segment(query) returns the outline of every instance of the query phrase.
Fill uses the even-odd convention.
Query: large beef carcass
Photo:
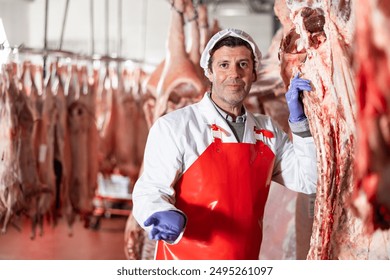
[[[354,21],[353,1],[338,1],[276,1],[275,9],[278,14],[289,14],[291,17],[281,17],[291,22],[285,25],[291,29],[285,30],[286,35],[292,31],[292,25],[297,35],[289,45],[297,53],[306,53],[306,57],[290,70],[293,76],[300,72],[302,77],[311,80],[313,91],[309,93],[304,93],[303,101],[305,105],[305,112],[309,119],[311,130],[316,142],[319,174],[311,247],[308,255],[308,259],[369,259],[371,237],[366,235],[363,222],[354,215],[351,205],[351,200],[354,189],[354,175],[352,168],[356,143],[356,119],[354,74],[351,67],[351,55],[352,33]]]
[[[305,258],[309,247],[311,233],[310,218],[307,210],[308,206],[307,195],[303,194],[298,194],[272,182],[265,210],[263,225],[263,243],[259,258],[262,259],[290,259],[301,258],[302,251],[306,252]],[[257,80],[252,86],[249,97],[246,101],[245,105],[247,109],[254,113],[259,113],[266,114],[272,117],[285,132],[289,134],[290,130],[288,123],[288,110],[284,94],[286,91],[280,72],[279,53],[281,42],[283,38],[283,31],[281,28],[274,36],[266,54],[261,61],[261,67]]]
[[[304,96],[305,112],[309,119],[312,133],[315,139],[317,148],[319,178],[317,191],[316,210],[309,258],[317,259],[358,258],[365,258],[361,249],[354,250],[354,244],[366,244],[360,246],[368,248],[367,240],[362,235],[363,230],[361,225],[346,206],[352,191],[352,178],[351,166],[354,147],[355,130],[353,74],[349,66],[349,38],[342,37],[334,20],[331,16],[331,2],[327,1],[290,1],[288,7],[291,19],[295,29],[286,31],[291,37],[292,42],[288,44],[290,49],[294,49],[296,53],[304,53],[304,59],[297,56],[299,62],[292,68],[285,72],[288,79],[300,72],[303,78],[311,79],[314,90]],[[351,9],[349,1],[348,3],[339,9]],[[349,16],[345,21],[352,20]],[[350,227],[351,222],[355,227]],[[292,34],[293,31],[298,35]]]
[[[367,0],[360,1],[356,8],[356,15],[358,19],[356,25],[356,39],[357,47],[354,54],[354,60],[357,76],[358,131],[357,152],[355,161],[356,175],[356,192],[355,205],[367,228],[371,232],[379,228],[385,230],[390,229],[390,116],[389,112],[390,100],[390,53],[389,49],[390,33],[388,29],[390,22],[390,5],[385,1],[374,1]]]

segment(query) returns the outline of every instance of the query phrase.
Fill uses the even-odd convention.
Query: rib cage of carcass
[[[354,188],[354,174],[352,170],[356,143],[356,126],[355,89],[354,76],[351,66],[351,46],[353,35],[354,14],[352,1],[325,0],[321,1],[303,1],[284,0],[275,2],[275,10],[284,27],[284,33],[286,37],[295,27],[295,32],[299,35],[289,45],[289,53],[305,54],[304,58],[291,69],[291,76],[301,73],[301,77],[311,80],[313,91],[305,93],[303,98],[305,109],[317,147],[317,162],[319,175],[311,247],[308,255],[308,259],[367,259],[369,255],[370,238],[366,235],[362,221],[354,214],[350,203]]]

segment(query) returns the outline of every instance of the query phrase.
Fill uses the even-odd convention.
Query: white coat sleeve
[[[297,135],[293,134],[293,142],[291,142],[287,135],[276,125],[275,129],[276,133],[275,154],[275,161],[272,180],[294,191],[310,194],[316,192],[317,180],[318,176],[317,171],[316,149],[313,137],[306,137],[304,138]]]
[[[150,129],[145,149],[144,158],[144,166],[142,174],[135,184],[132,196],[133,202],[133,214],[139,225],[149,232],[151,227],[146,228],[143,223],[149,216],[158,211],[175,210],[184,213],[174,207],[175,199],[175,193],[174,186],[178,178],[182,171],[182,156],[179,150],[175,133],[171,125],[164,119],[160,117]]]

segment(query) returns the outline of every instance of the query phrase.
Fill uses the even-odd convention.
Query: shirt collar
[[[243,114],[239,116],[237,116],[235,121],[233,121],[233,117],[228,114],[223,110],[212,100],[210,91],[209,93],[208,91],[207,95],[210,99],[212,103],[216,109],[220,114],[223,118],[229,122],[241,123],[245,123],[247,116],[247,114],[244,106],[242,107],[243,109]]]

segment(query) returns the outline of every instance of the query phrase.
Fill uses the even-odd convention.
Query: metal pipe
[[[45,15],[44,32],[44,50],[46,50],[48,46],[47,38],[48,28],[48,14],[49,4],[49,0],[46,0],[45,3]],[[46,77],[46,71],[47,55],[44,55],[43,58],[43,81]]]
[[[62,49],[64,34],[66,23],[68,11],[69,4],[69,0],[66,0],[66,2],[64,14],[62,25],[60,41],[59,48],[60,51]]]
[[[122,40],[123,42],[122,33],[122,5],[123,1],[122,0],[118,0],[118,50],[117,50],[119,58],[122,54]]]
[[[106,55],[109,55],[109,4],[108,0],[106,0],[105,3],[105,45]]]
[[[48,14],[49,0],[46,0],[45,3],[45,14],[44,31],[44,49],[48,48],[47,47],[47,41],[48,25]]]
[[[91,54],[92,56],[95,52],[95,44],[94,27],[94,4],[93,6],[94,0],[90,0],[90,18],[91,36]]]

